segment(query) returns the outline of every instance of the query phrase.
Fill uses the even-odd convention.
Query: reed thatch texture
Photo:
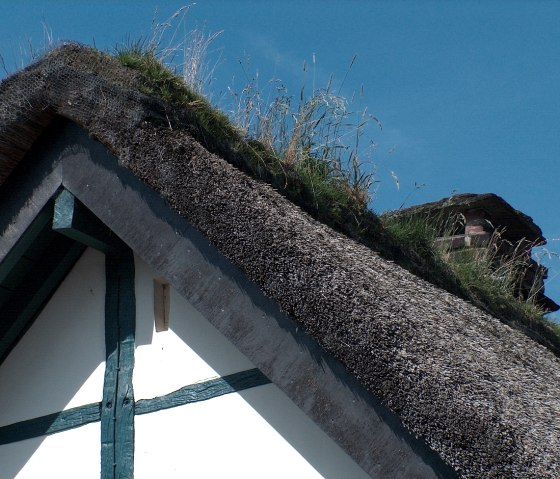
[[[252,179],[193,140],[188,111],[140,94],[141,76],[120,66],[115,59],[89,48],[67,44],[0,84],[0,181],[6,178],[54,115],[61,115],[79,124],[117,156],[120,162],[167,200],[168,204],[201,231],[224,254],[329,352],[341,361],[360,382],[393,410],[413,433],[421,437],[465,478],[560,478],[560,375],[558,359],[549,351],[470,304],[422,280],[365,247],[315,221],[266,184]]]

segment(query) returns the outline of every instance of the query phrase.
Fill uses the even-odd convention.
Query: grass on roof
[[[521,330],[560,356],[560,327],[543,316],[543,312],[533,303],[522,301],[515,297],[510,286],[501,284],[479,260],[467,257],[451,262],[443,257],[434,245],[438,226],[426,219],[378,217],[368,206],[371,177],[360,171],[361,165],[356,161],[349,167],[343,167],[338,157],[330,157],[330,150],[316,155],[317,148],[310,148],[317,139],[305,137],[301,132],[291,132],[288,143],[297,150],[286,147],[282,152],[272,148],[272,143],[246,137],[245,130],[232,122],[229,117],[211,105],[206,98],[189,87],[180,76],[165,66],[153,50],[138,42],[116,49],[115,56],[125,66],[141,72],[145,79],[141,89],[146,95],[155,96],[187,111],[197,140],[208,149],[254,177],[270,184],[282,194],[320,221],[371,248],[417,275],[448,291],[476,304],[504,322]]]
[[[368,190],[357,181],[349,181],[350,171],[341,168],[339,159],[317,158],[303,140],[299,143],[305,147],[297,149],[297,161],[287,160],[286,155],[276,151],[261,141],[245,137],[243,129],[237,126],[223,113],[215,108],[201,95],[195,92],[185,84],[182,78],[164,65],[153,50],[145,47],[141,41],[117,49],[115,57],[124,65],[144,73],[146,81],[142,86],[142,93],[156,96],[169,103],[186,107],[191,114],[191,119],[196,129],[197,139],[207,148],[255,177],[271,184],[294,202],[300,204],[315,217],[339,229],[348,228],[351,223],[359,224],[362,216],[367,212]]]

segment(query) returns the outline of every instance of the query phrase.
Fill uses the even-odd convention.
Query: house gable
[[[169,282],[174,289],[254,364],[261,372],[250,379],[262,382],[262,377],[268,378],[333,439],[367,472],[375,477],[454,477],[454,472],[423,443],[408,433],[397,418],[357,382],[338,361],[328,354],[254,284],[183,218],[169,208],[160,196],[141,182],[101,145],[90,138],[85,131],[70,122],[60,119],[51,124],[13,175],[23,187],[12,199],[13,207],[3,220],[6,231],[14,231],[5,241],[4,258],[8,256],[43,210],[56,198],[60,205],[75,198],[74,206],[84,214],[98,218],[107,231],[87,231],[87,226],[65,222],[55,214],[55,226],[77,244],[83,241],[93,247],[92,239],[106,245],[113,239],[126,249],[130,248],[146,264]],[[136,400],[136,407],[154,407]],[[127,391],[121,391],[121,400],[128,400]],[[127,374],[125,382],[132,381],[132,369]],[[126,335],[116,341],[130,341]],[[134,416],[133,410],[124,416]]]
[[[201,132],[196,117],[198,102],[177,104],[140,93],[150,81],[108,55],[84,46],[67,44],[47,54],[41,60],[0,83],[0,211],[0,259],[16,249],[19,239],[59,188],[66,188],[185,298],[221,330],[332,437],[375,477],[413,475],[409,453],[411,447],[440,477],[455,475],[437,459],[433,464],[423,442],[415,442],[401,424],[423,439],[464,477],[558,478],[560,437],[556,421],[560,411],[560,370],[555,355],[475,306],[424,281],[361,244],[316,221],[269,186],[235,169],[244,155],[229,141],[218,157],[208,151],[214,140]],[[87,131],[83,138],[56,129],[57,115],[70,119]],[[388,424],[388,441],[381,439]],[[404,442],[407,450],[396,451]]]

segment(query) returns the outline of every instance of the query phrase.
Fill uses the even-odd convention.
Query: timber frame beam
[[[85,245],[99,250],[105,254],[106,293],[105,298],[105,374],[100,418],[101,424],[101,479],[132,478],[134,469],[134,414],[135,404],[132,379],[133,379],[136,322],[135,279],[134,257],[132,251],[110,231],[107,227],[67,190],[62,190],[55,199],[53,219],[53,230]]]

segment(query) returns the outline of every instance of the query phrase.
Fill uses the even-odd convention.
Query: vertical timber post
[[[134,258],[131,249],[122,247],[106,254],[106,288],[105,311],[106,367],[101,414],[101,479],[132,479],[134,463],[134,398],[132,380],[134,362],[135,328]]]
[[[63,189],[55,198],[52,229],[81,244],[97,249],[105,254],[106,293],[105,298],[105,331],[106,363],[101,412],[101,479],[132,479],[134,475],[134,411],[135,407],[132,381],[134,362],[136,310],[135,297],[135,277],[134,256],[131,250],[121,241],[69,191]]]

